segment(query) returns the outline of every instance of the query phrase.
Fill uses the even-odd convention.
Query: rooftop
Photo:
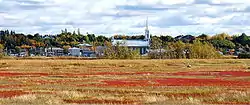
[[[80,44],[77,46],[81,46],[92,47],[92,45],[86,43],[84,44]]]

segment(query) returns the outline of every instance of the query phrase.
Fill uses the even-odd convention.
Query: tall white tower
[[[145,40],[150,41],[150,37],[148,25],[148,19],[147,17],[146,23],[145,36]]]

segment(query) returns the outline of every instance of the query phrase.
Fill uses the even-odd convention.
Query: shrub
[[[1,43],[0,45],[0,58],[1,58],[5,55],[3,54],[4,52],[3,53],[4,47]]]
[[[161,52],[157,51],[159,50],[154,50],[154,52],[150,52],[149,55],[150,58],[155,59],[163,58],[168,59],[203,59],[209,59],[220,58],[220,55],[213,46],[213,45],[210,44],[205,42],[204,43],[199,41],[194,41],[194,43],[192,44],[184,43],[180,41],[177,42],[169,43],[166,49],[165,49]]]
[[[189,51],[189,58],[194,59],[208,59],[219,58],[220,56],[219,54],[213,46],[213,45],[210,44],[205,42],[203,43],[199,41],[195,41],[191,46],[190,44]]]
[[[125,46],[120,46],[123,44],[119,43],[115,44],[117,45],[112,46],[111,43],[106,44],[107,47],[104,52],[105,57],[109,59],[133,59],[138,57],[139,55],[139,51],[130,49],[129,48]]]
[[[250,53],[242,53],[238,55],[238,58],[241,59],[249,59],[250,57]]]

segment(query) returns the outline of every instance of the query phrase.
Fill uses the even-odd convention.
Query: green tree
[[[202,40],[206,41],[210,39],[209,35],[203,34],[201,36],[200,34],[197,38],[200,40]]]
[[[111,43],[106,43],[106,47],[107,47],[105,51],[104,52],[106,58],[111,59],[134,59],[138,57],[139,57],[139,51],[135,50],[132,50],[127,47],[122,45],[124,43],[118,43],[115,45],[113,47]]]
[[[162,44],[163,46],[162,41],[162,40],[156,36],[152,37],[152,39],[150,47],[152,49],[158,49],[162,48]]]
[[[3,57],[4,53],[4,45],[0,44],[0,57]]]
[[[186,55],[187,51],[187,46],[190,44],[186,44],[180,41],[176,41],[178,42],[173,42],[169,43],[167,49],[166,49],[167,51],[166,56],[167,54],[167,58],[176,59],[182,59],[187,58],[187,53]]]
[[[231,49],[235,48],[235,44],[231,41],[225,39],[223,40],[213,39],[215,40],[212,40],[210,41],[213,46],[217,48],[230,49]]]
[[[85,41],[86,43],[90,43],[89,36],[87,34],[85,37]]]
[[[68,53],[68,49],[72,47],[68,45],[64,45],[66,46],[63,46],[64,52],[64,54],[67,54]]]
[[[239,43],[244,46],[248,44],[250,44],[250,37],[248,36],[244,33],[242,33],[242,35],[235,38],[234,39],[235,42],[238,43]]]
[[[189,58],[194,59],[206,59],[219,58],[220,56],[219,54],[213,46],[213,45],[210,44],[205,42],[203,43],[199,41],[195,41],[194,43],[189,46],[190,47],[189,50]]]
[[[225,33],[220,33],[222,34],[218,34],[211,37],[213,38],[210,39],[215,40],[220,40],[231,39],[231,36]]]

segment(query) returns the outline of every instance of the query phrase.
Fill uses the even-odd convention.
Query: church
[[[145,37],[145,39],[141,40],[117,40],[113,38],[115,37],[112,37],[112,44],[114,47],[117,43],[121,43],[121,46],[125,46],[133,50],[137,50],[139,51],[141,55],[147,54],[149,52],[150,44],[151,39],[150,36],[148,25],[148,18],[146,21]]]

